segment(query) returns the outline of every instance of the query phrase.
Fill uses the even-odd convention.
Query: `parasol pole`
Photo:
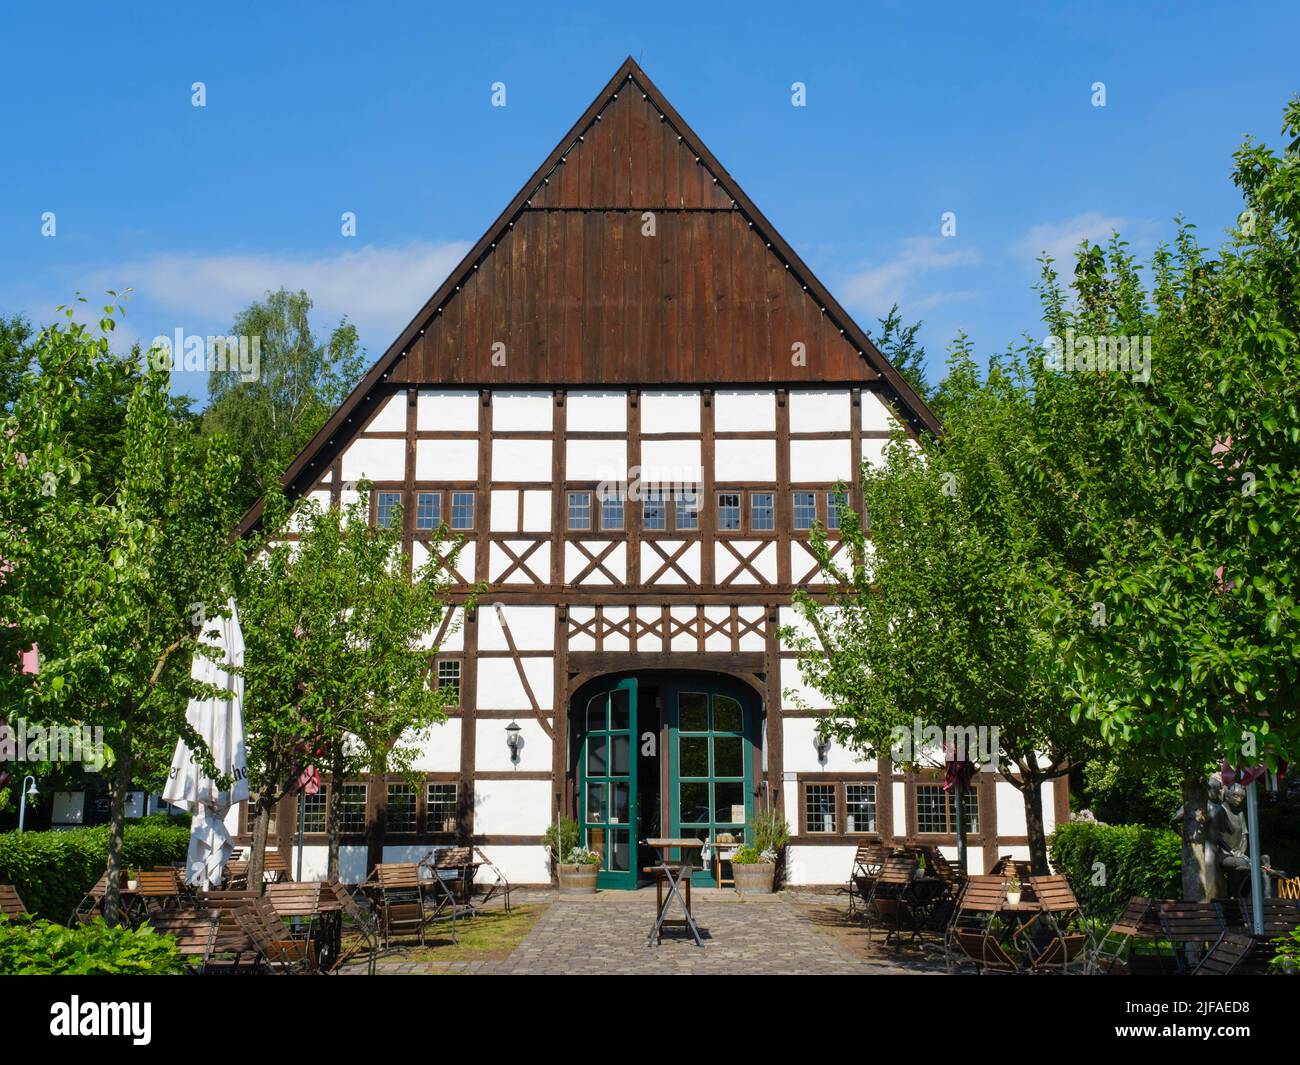
[[[1253,935],[1260,936],[1264,934],[1263,906],[1264,884],[1261,863],[1258,811],[1257,780],[1252,779],[1246,789],[1247,813],[1247,825],[1249,846]]]

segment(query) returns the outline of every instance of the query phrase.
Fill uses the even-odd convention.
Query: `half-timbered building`
[[[359,880],[374,861],[418,858],[440,844],[474,841],[517,883],[551,879],[540,837],[559,810],[580,820],[587,843],[602,852],[602,885],[633,886],[646,859],[636,841],[652,836],[739,834],[759,806],[783,809],[793,832],[787,865],[793,883],[843,882],[856,842],[877,837],[955,846],[954,806],[938,781],[818,743],[818,695],[806,689],[778,629],[795,621],[791,593],[820,579],[808,539],[817,522],[834,538],[840,510],[861,502],[836,492],[864,462],[876,461],[895,427],[914,435],[938,429],[933,415],[635,63],[629,59],[284,475],[288,493],[335,504],[353,499],[357,480],[372,481],[371,520],[402,519],[405,544],[418,564],[440,524],[466,539],[455,568],[460,594],[479,581],[488,589],[447,634],[432,665],[440,683],[458,687],[460,705],[426,745],[416,785],[406,776],[341,782],[344,877]],[[1027,854],[1021,796],[1003,779],[981,773],[971,802],[972,867],[1001,853]],[[308,870],[323,870],[325,794],[304,798]],[[290,803],[274,829],[286,845],[297,827]],[[1049,829],[1066,796],[1059,788],[1045,797]]]

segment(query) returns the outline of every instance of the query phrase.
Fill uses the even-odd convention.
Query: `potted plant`
[[[765,810],[756,814],[749,827],[753,844],[740,847],[731,857],[735,889],[742,894],[770,893],[774,891],[776,867],[782,851],[789,839],[789,828],[783,817],[776,810]]]
[[[913,878],[919,880],[925,878],[927,867],[925,853],[919,853],[917,856],[917,866],[913,874]]]
[[[1007,900],[1010,905],[1017,905],[1021,901],[1022,885],[1018,877],[1013,876],[1007,882]]]
[[[547,849],[552,866],[555,870],[559,892],[563,894],[595,894],[600,860],[600,854],[579,845],[580,828],[577,822],[570,818],[562,818],[559,825],[551,824],[543,836],[543,844]]]

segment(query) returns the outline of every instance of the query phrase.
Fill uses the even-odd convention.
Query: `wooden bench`
[[[1215,902],[1189,902],[1173,900],[1166,900],[1155,903],[1164,935],[1173,948],[1175,962],[1181,972],[1190,972],[1196,964],[1191,955],[1203,955],[1213,950],[1228,931],[1221,908]]]
[[[220,925],[220,913],[193,909],[157,910],[149,916],[148,925],[161,935],[167,935],[174,939],[178,951],[186,961],[191,972],[202,972],[207,966]]]

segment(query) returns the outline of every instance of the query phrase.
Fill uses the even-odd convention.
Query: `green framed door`
[[[589,698],[583,711],[584,736],[579,757],[580,815],[585,845],[601,854],[597,883],[600,888],[635,888],[637,879],[635,827],[637,823],[637,765],[635,740],[637,735],[637,683],[635,678],[625,678],[608,690],[594,694]]]
[[[721,691],[707,681],[696,683],[686,680],[667,693],[669,729],[669,813],[673,836],[680,838],[699,838],[715,844],[718,833],[730,833],[738,840],[745,839],[746,825],[753,815],[752,767],[754,714],[740,691]],[[713,883],[713,867],[695,872],[693,882],[705,887]]]

